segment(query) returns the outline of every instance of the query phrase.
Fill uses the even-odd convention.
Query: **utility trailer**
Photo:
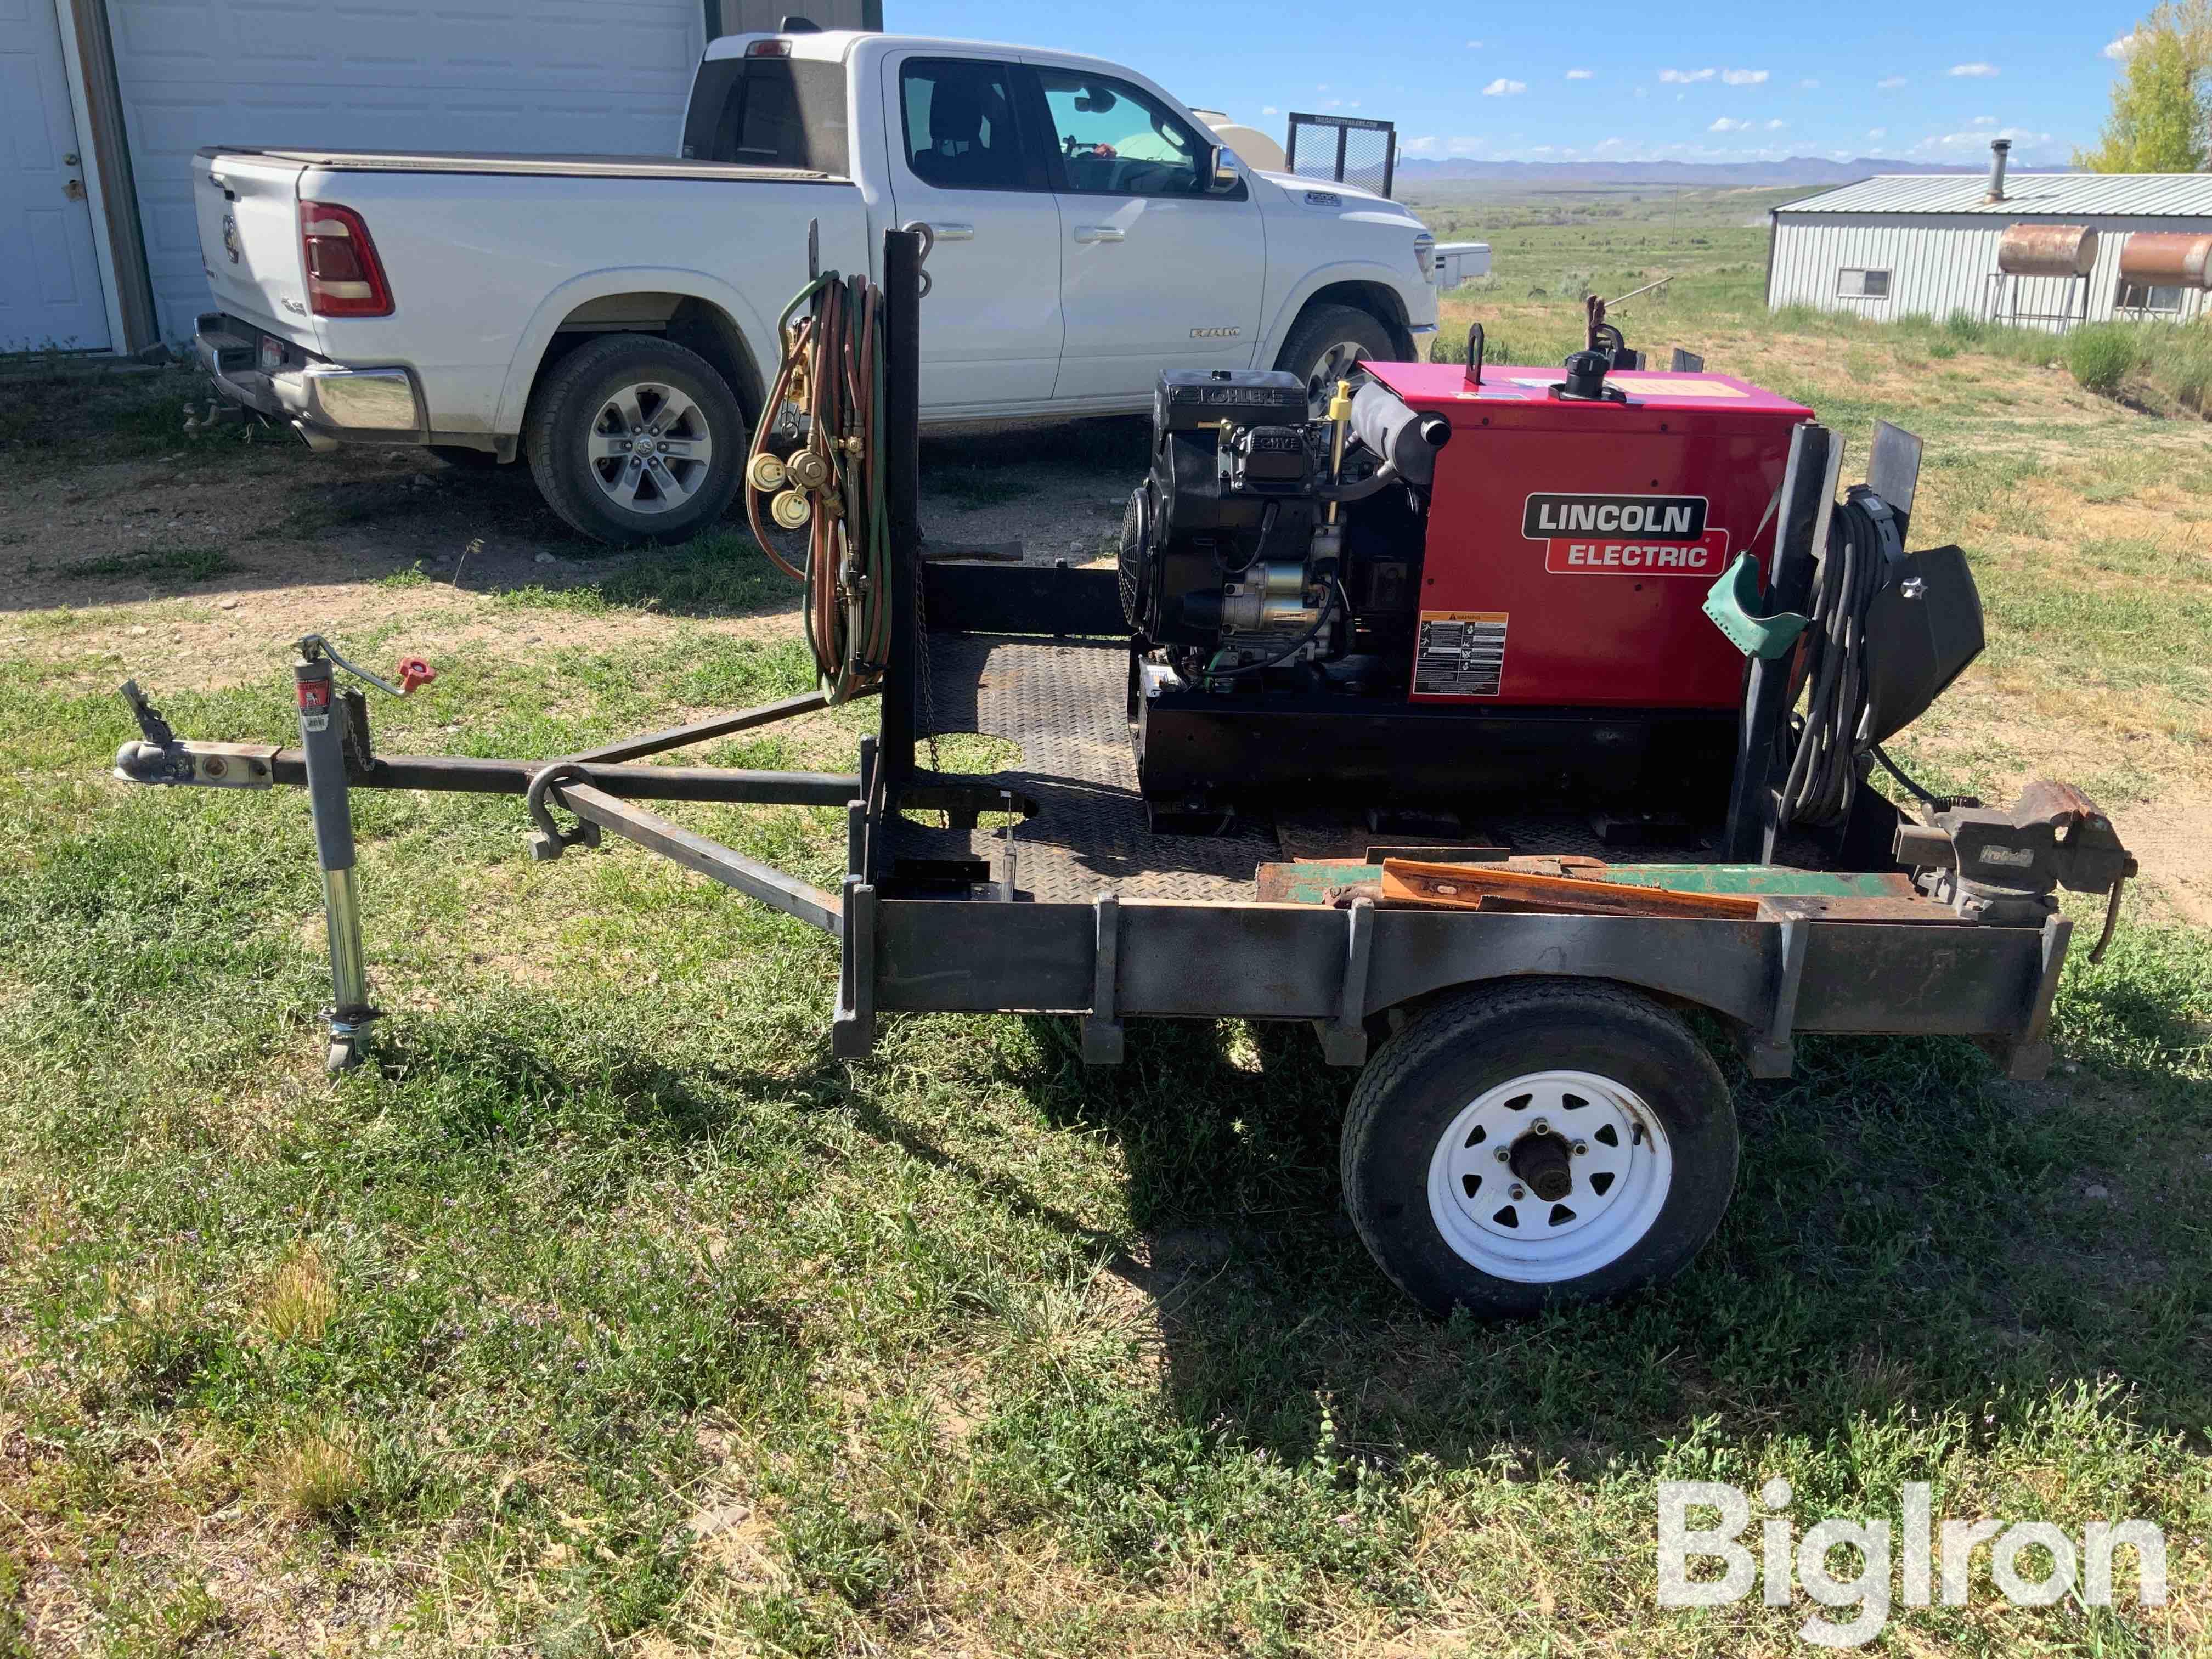
[[[1488,816],[1481,846],[1453,846],[1337,800],[1312,813],[1199,836],[1164,832],[1145,796],[1128,734],[1138,688],[1120,581],[1114,569],[930,562],[916,525],[915,321],[922,246],[894,232],[884,246],[886,441],[894,607],[874,732],[844,775],[642,764],[690,744],[823,708],[815,693],[541,762],[379,755],[361,693],[334,682],[343,659],[311,636],[294,664],[302,732],[298,749],[184,740],[128,685],[143,736],[118,756],[118,775],[138,782],[309,789],[333,957],[332,1067],[356,1061],[374,1014],[361,948],[349,799],[356,788],[447,789],[522,795],[544,860],[614,833],[833,935],[840,950],[834,1052],[865,1060],[884,1017],[908,1012],[1036,1012],[1078,1018],[1085,1061],[1116,1063],[1133,1018],[1233,1018],[1310,1024],[1328,1064],[1362,1068],[1344,1135],[1346,1204],[1382,1270],[1424,1307],[1506,1314],[1624,1292],[1681,1268],[1717,1227],[1735,1186],[1738,1136],[1723,1074],[1682,1018],[1704,1010],[1734,1035],[1754,1078],[1785,1078],[1802,1034],[1954,1035],[1984,1045],[2009,1077],[2038,1078],[2051,1059],[2046,1030],[2071,931],[2051,886],[2110,887],[2134,872],[2102,814],[2075,792],[2043,785],[2010,814],[1949,806],[1899,830],[1905,860],[1840,857],[1865,828],[1811,842],[1773,821],[1771,779],[1739,776],[1728,833],[1636,863],[1608,863],[1607,821],[1583,815]],[[1394,853],[1473,872],[1510,858],[1601,874],[1627,898],[1610,914],[1401,906],[1367,879]],[[641,803],[676,800],[843,806],[848,867],[832,894],[698,835]],[[924,764],[929,738],[965,731],[1009,740],[1020,759],[988,775],[947,775]],[[1777,569],[1812,546],[1817,454],[1784,491]],[[2010,908],[1943,888],[1978,848],[2020,884]],[[1756,695],[1745,708],[1747,770],[1760,767]],[[1675,913],[1637,914],[1634,895],[1660,889]]]

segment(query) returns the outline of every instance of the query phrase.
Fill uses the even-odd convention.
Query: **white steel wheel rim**
[[[684,507],[705,483],[712,467],[714,442],[703,410],[689,395],[667,383],[644,381],[621,387],[603,400],[586,440],[588,465],[603,495],[624,511],[644,515],[665,514]]]
[[[1310,409],[1317,417],[1325,411],[1339,381],[1348,376],[1358,363],[1369,360],[1369,351],[1358,342],[1346,340],[1334,343],[1325,349],[1316,362],[1307,377]]]
[[[1455,1115],[1434,1147],[1427,1178],[1431,1216],[1446,1244],[1466,1263],[1496,1279],[1525,1284],[1555,1283],[1589,1275],[1620,1260],[1642,1241],[1656,1221],[1671,1189],[1673,1159],[1664,1127],[1639,1096],[1615,1080],[1579,1071],[1548,1070],[1519,1075],[1486,1091]],[[1572,1187],[1562,1200],[1539,1200],[1498,1152],[1510,1152],[1540,1120],[1568,1145]]]

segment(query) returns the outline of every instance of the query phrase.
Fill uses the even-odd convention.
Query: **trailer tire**
[[[1734,1189],[1738,1134],[1729,1093],[1717,1066],[1682,1020],[1644,997],[1620,988],[1555,979],[1464,991],[1421,1013],[1384,1044],[1355,1088],[1343,1134],[1340,1166],[1347,1204],[1357,1230],[1386,1275],[1413,1300],[1437,1316],[1461,1306],[1483,1316],[1525,1316],[1556,1304],[1606,1299],[1668,1278],[1685,1267],[1717,1229]]]
[[[659,337],[619,333],[595,339],[562,357],[532,396],[524,426],[523,448],[542,495],[558,515],[584,535],[614,544],[685,538],[719,520],[738,486],[748,437],[737,399],[722,376],[700,355]],[[659,447],[611,454],[611,446],[639,442]],[[630,432],[617,431],[625,409],[640,420]],[[654,423],[670,421],[664,433]]]

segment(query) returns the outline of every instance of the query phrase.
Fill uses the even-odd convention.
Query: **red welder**
[[[1721,374],[1650,371],[1595,316],[1590,346],[1557,368],[1485,366],[1478,330],[1468,364],[1365,363],[1317,410],[1295,377],[1261,372],[1170,372],[1158,390],[1152,467],[1126,513],[1120,575],[1132,642],[1131,707],[1142,790],[1160,828],[1193,829],[1295,805],[1346,802],[1432,814],[1576,810],[1718,827],[1746,741],[1777,747],[1790,665],[1752,675],[1766,702],[1759,733],[1747,702],[1747,654],[1783,657],[1802,617],[1767,618],[1793,446],[1814,419],[1804,405]],[[1906,575],[1926,602],[1902,619],[1923,635],[1884,653],[1860,614],[1828,717],[1856,723],[1801,817],[1831,823],[1845,813],[1869,745],[1915,715],[1980,647],[1979,607],[1962,558],[1903,552],[1905,512],[1862,487],[1847,506],[1802,522],[1798,587],[1808,588],[1820,538],[1851,531],[1870,539],[1848,602],[1862,611]],[[1880,705],[1881,732],[1863,719],[1869,698]]]

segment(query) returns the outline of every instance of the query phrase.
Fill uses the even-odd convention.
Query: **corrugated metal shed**
[[[1978,173],[1951,175],[1880,175],[1776,208],[1778,214],[1984,214],[2012,219],[2053,216],[2133,215],[2212,216],[2212,173],[2157,174],[2009,173],[2003,202],[1987,203],[1988,175]]]
[[[1917,315],[1941,319],[1957,313],[2038,327],[2063,328],[2065,318],[2186,320],[2207,313],[2205,292],[2163,289],[2147,292],[2122,285],[2118,268],[2129,236],[2143,232],[2212,232],[2212,174],[2112,175],[2014,173],[2006,179],[2004,200],[1988,203],[1989,175],[1887,175],[1826,191],[1773,210],[1768,288],[1770,307],[1803,305],[1883,320]],[[2023,223],[2091,226],[2100,234],[2095,268],[2079,285],[2060,278],[1999,278],[1996,245],[2008,225]]]

